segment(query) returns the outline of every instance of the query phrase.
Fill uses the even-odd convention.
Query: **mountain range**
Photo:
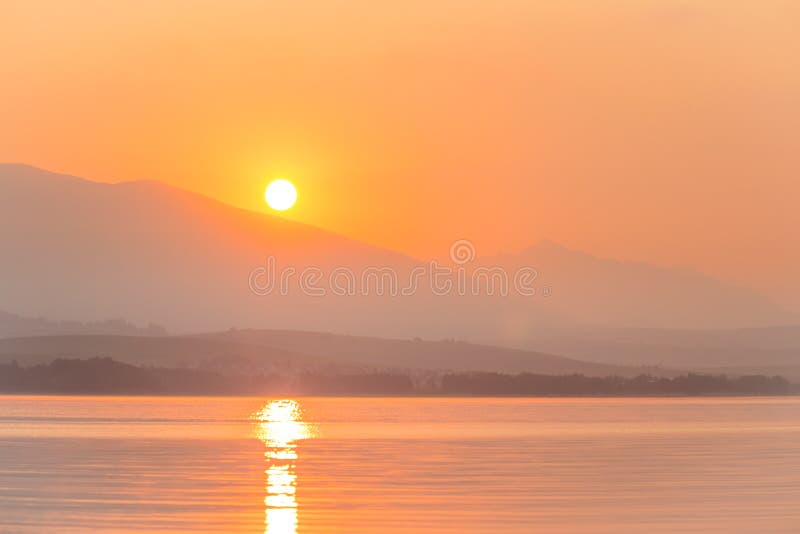
[[[156,182],[99,183],[18,164],[1,164],[0,169],[0,245],[4,259],[0,264],[0,308],[25,316],[58,318],[64,325],[4,332],[4,337],[49,334],[141,334],[156,340],[162,331],[137,332],[118,328],[105,331],[99,326],[107,317],[122,317],[137,324],[158,324],[179,335],[236,328],[273,331],[319,331],[359,337],[451,339],[551,353],[614,365],[660,364],[666,367],[783,366],[798,362],[799,331],[797,317],[751,289],[733,286],[691,270],[599,258],[546,240],[517,253],[475,258],[468,268],[498,267],[510,274],[525,266],[536,270],[536,295],[433,295],[425,275],[414,295],[342,295],[312,296],[296,289],[286,294],[257,295],[252,289],[253,274],[273,257],[278,267],[295,267],[296,274],[311,265],[325,274],[344,267],[358,274],[368,268],[390,268],[402,283],[415,268],[428,266],[428,262],[269,214],[239,209],[203,196]],[[275,333],[270,336],[272,348],[283,347]],[[775,336],[786,340],[785,346],[773,347]],[[95,323],[94,331],[79,324]]]

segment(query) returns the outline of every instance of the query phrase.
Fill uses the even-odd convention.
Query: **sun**
[[[295,204],[297,197],[297,192],[295,186],[287,180],[283,179],[279,179],[271,182],[267,187],[265,193],[265,198],[268,205],[274,210],[283,211],[289,209]]]

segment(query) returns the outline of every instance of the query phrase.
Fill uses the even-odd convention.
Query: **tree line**
[[[15,362],[0,365],[0,392],[6,393],[186,395],[388,395],[515,396],[667,396],[732,395],[788,395],[800,393],[800,387],[779,376],[770,377],[761,375],[732,377],[694,373],[668,378],[643,375],[631,378],[617,376],[593,377],[576,374],[569,375],[509,374],[481,372],[442,374],[435,380],[421,380],[408,374],[387,372],[342,373],[330,372],[303,372],[291,374],[225,374],[209,370],[136,366],[105,358],[86,359],[56,359],[50,363],[24,367]]]

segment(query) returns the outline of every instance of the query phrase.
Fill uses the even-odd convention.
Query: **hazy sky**
[[[74,1],[0,0],[0,161],[22,162],[98,180],[158,179],[252,209],[265,210],[262,193],[267,181],[280,175],[295,181],[300,191],[299,203],[287,216],[417,256],[444,255],[451,240],[469,237],[484,254],[520,249],[544,237],[603,256],[691,266],[730,281],[760,288],[787,302],[800,303],[800,34],[800,3],[795,0],[710,1],[640,0],[375,2],[371,0],[333,1]]]

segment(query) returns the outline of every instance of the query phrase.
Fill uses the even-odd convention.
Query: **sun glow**
[[[283,179],[279,179],[271,182],[267,187],[265,193],[265,198],[267,203],[271,208],[279,211],[283,211],[289,209],[295,204],[297,197],[297,192],[295,186],[287,180]]]

